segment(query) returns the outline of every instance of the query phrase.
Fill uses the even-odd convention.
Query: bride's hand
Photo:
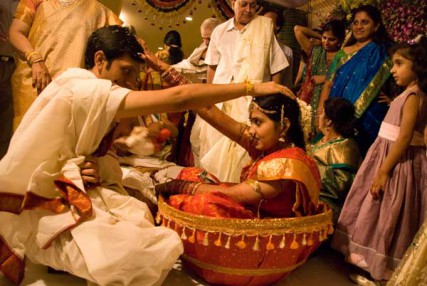
[[[143,39],[137,37],[137,40],[139,44],[140,44],[144,51],[144,53],[140,53],[138,54],[140,58],[144,60],[149,67],[156,71],[166,71],[169,67],[169,65],[168,65],[155,56],[155,54],[149,49],[147,45]]]

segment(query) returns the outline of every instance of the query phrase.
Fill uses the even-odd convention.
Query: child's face
[[[412,82],[416,80],[416,75],[413,70],[412,68],[413,62],[410,60],[404,57],[397,52],[395,52],[392,58],[393,62],[393,66],[391,70],[391,72],[396,82],[399,86],[407,86]]]

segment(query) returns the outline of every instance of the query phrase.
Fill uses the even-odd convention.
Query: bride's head
[[[300,110],[299,105],[295,99],[292,99],[282,94],[275,94],[269,96],[254,98],[250,108],[250,121],[251,123],[250,132],[253,136],[256,143],[255,148],[259,150],[269,151],[270,150],[276,150],[287,147],[296,146],[305,149],[304,138],[300,122]]]

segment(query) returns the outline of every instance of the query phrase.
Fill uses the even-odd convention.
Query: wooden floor
[[[287,277],[274,284],[274,286],[355,286],[348,278],[350,270],[350,266],[345,263],[342,256],[338,253],[328,248],[322,248],[317,252],[302,266],[296,270]],[[86,281],[68,274],[49,274],[46,267],[27,263],[27,271],[22,286],[86,286]],[[179,261],[175,266],[166,279],[163,284],[167,286],[191,286],[208,285],[200,280],[188,275],[182,270]],[[0,286],[14,286],[3,277],[0,277]]]

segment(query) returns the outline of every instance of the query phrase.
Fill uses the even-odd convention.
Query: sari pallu
[[[358,128],[360,133],[356,140],[361,148],[363,154],[375,139],[378,133],[380,125],[388,109],[386,103],[378,103],[376,98],[387,79],[390,75],[391,61],[386,52],[386,48],[374,42],[371,42],[363,48],[355,53],[347,54],[343,55],[343,52],[337,53],[331,66],[331,70],[329,76],[333,82],[333,85],[329,97],[342,97],[354,104],[358,121]]]
[[[301,88],[297,96],[311,106],[312,117],[311,128],[314,135],[315,132],[314,120],[320,97],[320,94],[323,87],[323,84],[314,85],[312,81],[312,76],[322,75],[326,76],[327,72],[326,51],[320,46],[313,46],[313,47],[310,53],[308,62],[305,68],[303,75],[303,83]]]
[[[337,138],[325,143],[318,141],[312,148],[311,155],[316,162],[319,169],[322,180],[322,185],[320,195],[320,200],[327,203],[331,207],[335,224],[338,220],[339,215],[360,163],[360,154],[356,143],[353,139],[347,138]]]
[[[314,214],[318,205],[318,201],[320,189],[320,176],[315,162],[310,158],[299,148],[289,148],[277,151],[253,163],[242,170],[242,182],[247,179],[252,179],[262,181],[285,180],[291,180],[295,182],[295,189],[289,189],[285,190],[278,196],[271,199],[267,199],[260,204],[259,211],[261,217],[296,217],[310,215]],[[213,217],[256,218],[258,210],[253,207],[245,206],[235,201],[223,193],[218,192],[198,194],[193,196],[184,194],[172,196],[169,200],[170,205],[180,210],[194,214],[198,214]],[[191,181],[200,181],[200,172],[189,172],[184,169],[178,178]]]

